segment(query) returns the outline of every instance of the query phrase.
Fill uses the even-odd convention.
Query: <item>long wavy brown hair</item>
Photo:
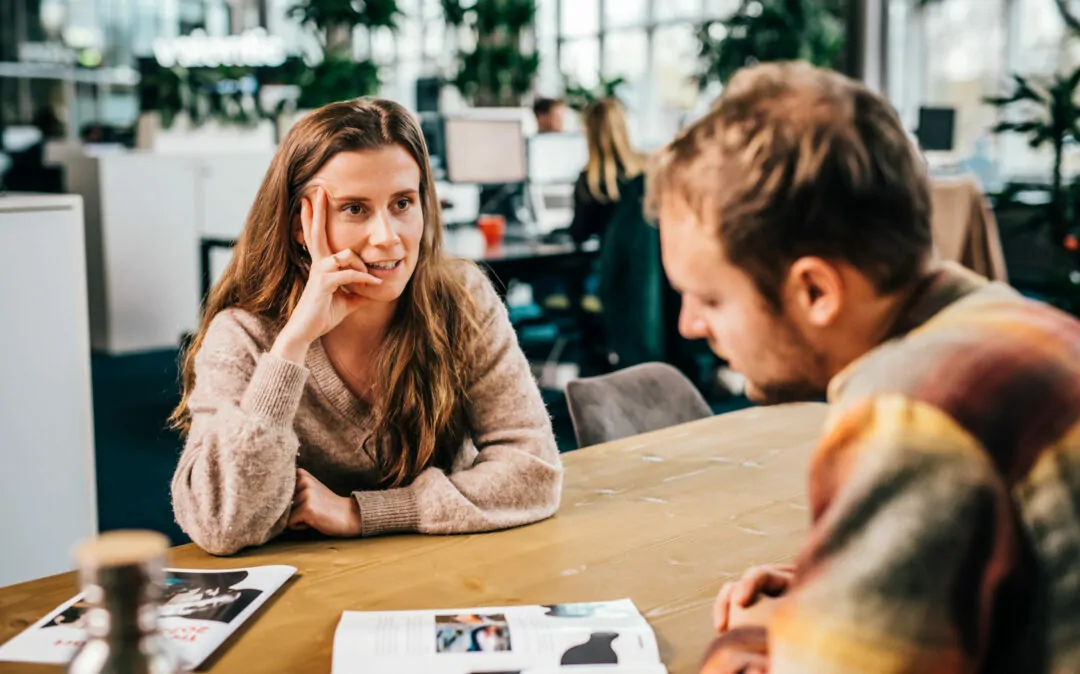
[[[183,398],[169,419],[173,427],[187,433],[191,424],[190,397],[196,384],[195,359],[212,319],[224,309],[238,308],[267,319],[279,330],[296,308],[307,280],[311,259],[293,235],[304,189],[326,162],[339,152],[370,150],[396,144],[407,150],[421,169],[420,199],[425,225],[415,272],[402,295],[377,358],[373,410],[377,420],[371,437],[377,446],[364,447],[378,464],[380,485],[391,487],[406,485],[430,464],[447,469],[467,436],[465,367],[479,331],[478,311],[465,286],[464,261],[447,258],[442,251],[443,225],[426,146],[416,120],[405,108],[389,100],[362,98],[327,105],[308,114],[289,132],[271,162],[226,270],[207,298],[200,329],[183,356],[182,375]]]

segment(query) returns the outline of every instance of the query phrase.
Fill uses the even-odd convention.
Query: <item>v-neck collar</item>
[[[337,411],[341,413],[347,420],[358,424],[370,414],[370,406],[354,394],[338,374],[327,353],[321,338],[314,341],[309,349],[306,361],[315,383]]]

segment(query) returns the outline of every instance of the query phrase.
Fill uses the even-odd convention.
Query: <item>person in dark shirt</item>
[[[634,149],[630,141],[623,107],[616,98],[604,98],[591,103],[585,110],[583,118],[589,152],[589,161],[576,182],[574,193],[574,216],[570,229],[571,238],[580,243],[594,236],[602,236],[620,201],[620,195],[628,181],[640,175],[644,166],[644,157]]]

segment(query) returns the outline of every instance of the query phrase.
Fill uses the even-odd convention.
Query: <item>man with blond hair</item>
[[[748,380],[749,395],[764,403],[828,397],[831,415],[811,462],[808,491],[813,528],[791,567],[758,567],[720,591],[714,614],[719,636],[706,654],[703,672],[835,673],[1080,672],[1080,321],[933,257],[929,199],[925,169],[890,104],[858,82],[804,63],[758,65],[736,74],[712,110],[659,153],[649,174],[649,201],[659,217],[664,267],[684,300],[679,329],[688,338],[702,338]]]

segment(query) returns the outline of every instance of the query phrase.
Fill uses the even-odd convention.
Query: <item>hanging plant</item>
[[[467,30],[472,33],[475,46],[472,50],[461,50],[458,55],[459,64],[452,83],[467,101],[478,107],[516,107],[521,105],[523,97],[532,90],[539,67],[539,55],[531,45],[531,33],[536,19],[536,0],[442,0],[444,19],[448,27],[458,30]]]

